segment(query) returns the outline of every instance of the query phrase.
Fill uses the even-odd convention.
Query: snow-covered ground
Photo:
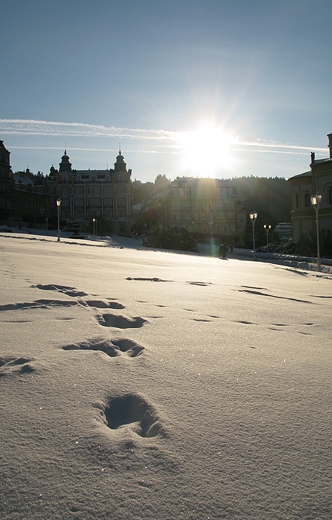
[[[113,247],[156,250],[156,248],[147,248],[142,245],[143,240],[141,236],[131,237],[126,237],[115,235],[101,237],[85,234],[77,238],[71,233],[61,231],[61,241],[72,244],[77,243],[96,246]],[[313,271],[317,271],[317,258],[303,257],[276,253],[264,252],[256,252],[256,260],[261,261],[279,264],[295,268]],[[25,228],[20,229],[16,228],[8,228],[8,226],[0,226],[0,233],[9,235],[6,231],[14,232],[16,238],[22,238],[27,235],[31,235],[31,241],[36,239],[53,241],[57,236],[57,231],[53,230],[41,230]],[[253,260],[253,251],[248,249],[239,248],[235,248],[233,252],[227,254],[231,258]],[[211,248],[211,244],[198,244],[198,253],[203,255],[214,256],[218,256],[218,247],[214,244]],[[321,273],[332,274],[332,259],[321,258]],[[179,251],[175,251],[179,254],[193,254],[187,252]]]
[[[0,318],[1,322],[0,383],[1,395],[1,519],[112,519],[116,520],[239,519],[328,519],[332,517],[331,483],[331,342],[332,275],[274,263],[232,258],[226,261],[214,257],[148,250],[132,239],[82,240],[13,233],[0,236],[1,264]]]

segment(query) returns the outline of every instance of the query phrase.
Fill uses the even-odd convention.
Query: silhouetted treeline
[[[171,181],[164,175],[159,174],[156,178],[154,183],[150,182],[143,183],[138,180],[133,181],[134,204],[138,204],[144,201],[148,201],[155,195],[161,192],[166,189],[169,185]]]
[[[290,222],[292,205],[291,198],[291,185],[286,179],[277,177],[273,178],[266,178],[250,176],[251,177],[241,177],[227,180],[230,184],[235,186],[237,190],[237,197],[242,203],[247,213],[254,211],[258,211],[258,219],[257,223],[270,224],[274,227],[281,222]]]

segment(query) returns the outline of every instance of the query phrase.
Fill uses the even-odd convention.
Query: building
[[[136,225],[140,232],[146,231],[151,232],[163,228],[184,227],[190,232],[199,237],[205,236],[222,238],[229,241],[236,240],[238,244],[242,246],[246,220],[245,212],[237,197],[236,188],[219,179],[182,177],[173,181],[164,192],[155,196],[147,203],[143,203]]]
[[[46,185],[42,182],[38,183],[36,179],[28,169],[24,172],[18,172],[13,175],[10,164],[10,153],[5,147],[2,140],[0,143],[0,222],[10,225],[25,226],[27,225],[37,227],[41,224],[50,213],[52,206],[50,199],[46,194]]]
[[[332,134],[328,134],[329,158],[316,160],[313,152],[311,156],[310,170],[295,176],[289,179],[292,191],[292,216],[293,238],[296,242],[303,236],[311,234],[316,234],[316,226],[315,222],[316,216],[311,204],[311,195],[318,192],[322,194],[322,198],[319,209],[319,230],[332,231]]]
[[[96,223],[96,228],[101,232],[103,227],[105,231],[127,236],[131,236],[133,198],[131,178],[132,169],[128,169],[120,150],[113,169],[99,170],[74,170],[65,149],[58,171],[52,166],[50,170],[50,177],[48,183],[48,189],[53,198],[61,200],[61,220],[66,221],[68,229],[72,226],[79,225],[81,231],[86,231],[92,228],[92,222]]]
[[[2,140],[0,140],[0,222],[4,223],[5,221],[7,222],[12,212],[12,196],[14,189],[14,185],[15,185],[11,168],[10,163],[10,153],[5,147]]]

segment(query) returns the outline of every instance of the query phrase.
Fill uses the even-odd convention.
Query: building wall
[[[316,215],[311,203],[311,195],[317,192],[322,193],[322,200],[319,209],[319,229],[332,231],[332,159],[331,155],[332,149],[331,142],[332,134],[329,134],[330,157],[326,159],[316,160],[314,154],[311,154],[311,158],[310,171],[295,176],[289,179],[292,190],[292,212],[293,240],[298,241],[302,235],[316,234]]]
[[[313,192],[312,183],[312,173],[309,171],[294,177],[290,180],[292,188],[292,217],[293,239],[297,242],[302,234],[307,235],[313,228],[313,211],[311,205],[310,197]]]
[[[12,211],[12,194],[14,190],[14,182],[10,164],[10,153],[5,147],[2,140],[0,143],[0,221],[7,221]]]
[[[54,199],[61,199],[61,219],[67,220],[69,228],[72,222],[79,223],[82,231],[86,231],[90,227],[93,219],[102,219],[112,225],[112,232],[129,236],[131,235],[132,219],[132,207],[133,199],[131,177],[131,170],[127,170],[122,154],[118,155],[114,170],[72,170],[66,151],[58,171],[51,167],[49,190]]]
[[[238,236],[242,244],[245,225],[245,212],[237,199],[235,187],[226,185],[224,181],[217,179],[204,179],[182,178],[172,182],[166,191],[153,198],[150,202],[142,207],[140,228],[144,230],[144,228],[151,232],[158,228],[184,227],[192,233],[201,235],[222,236],[226,235],[231,240],[234,236]]]

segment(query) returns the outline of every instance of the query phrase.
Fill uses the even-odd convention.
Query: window
[[[328,203],[330,207],[332,204],[332,189],[330,186],[328,193]]]
[[[306,208],[309,208],[310,206],[310,195],[308,191],[306,193],[305,191],[304,200],[304,204]]]
[[[299,207],[299,197],[298,193],[296,193],[295,198],[295,208],[298,209]]]

